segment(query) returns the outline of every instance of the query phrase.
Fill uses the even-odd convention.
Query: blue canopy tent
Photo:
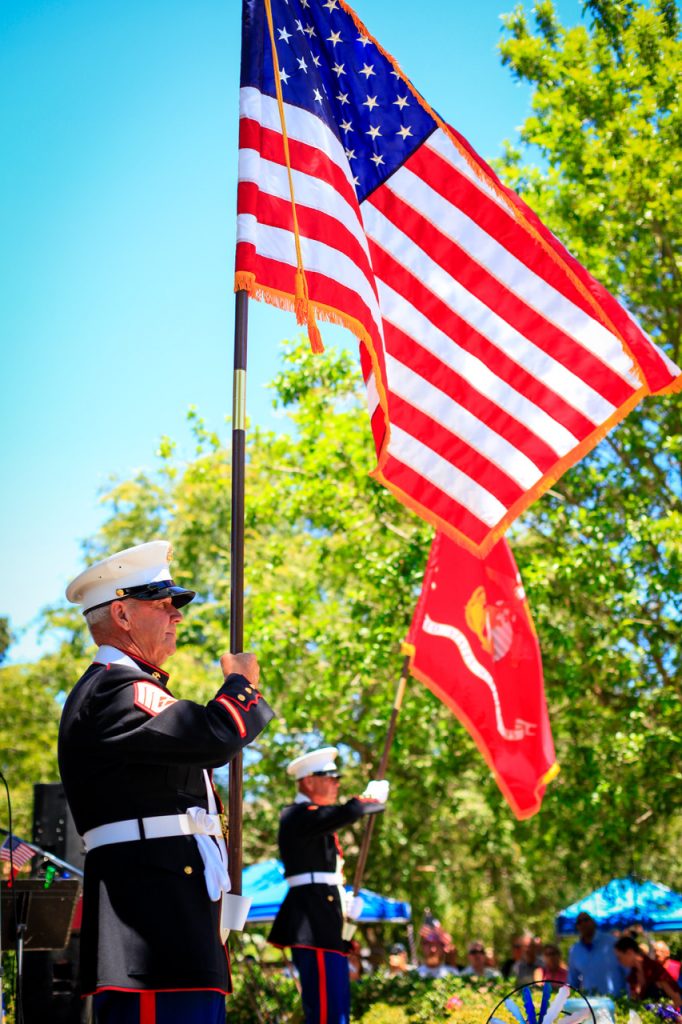
[[[287,892],[282,864],[274,859],[246,867],[243,872],[242,881],[243,895],[252,898],[252,903],[247,919],[251,924],[272,922]],[[411,909],[409,903],[383,897],[369,890],[360,889],[364,903],[359,923],[407,923],[411,917]]]
[[[648,881],[638,881],[632,878],[616,879],[560,912],[556,919],[556,930],[559,935],[575,933],[577,916],[582,912],[588,913],[602,930],[622,929],[634,924],[640,924],[646,931],[659,931],[682,930],[682,895],[661,884]]]

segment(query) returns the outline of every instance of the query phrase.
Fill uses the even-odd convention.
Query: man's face
[[[328,776],[316,776],[312,775],[306,777],[302,780],[301,791],[305,793],[313,802],[320,806],[326,806],[335,804],[338,800],[338,794],[340,779]]]
[[[422,956],[424,964],[429,967],[435,967],[444,962],[444,950],[442,945],[438,942],[422,939]]]
[[[389,953],[389,965],[393,970],[402,971],[407,968],[407,951],[398,951]]]
[[[632,950],[626,950],[622,951],[617,949],[615,951],[618,960],[622,966],[628,969],[631,969],[637,965],[638,959],[636,953]]]
[[[160,666],[176,651],[176,627],[183,617],[182,612],[173,605],[171,597],[159,600],[143,601],[130,598],[123,602],[115,602],[125,606],[125,612],[127,620],[127,631],[132,642],[143,658],[156,666]]]
[[[512,955],[514,960],[517,961],[523,957],[530,943],[530,939],[525,936],[518,936],[513,940],[512,949]]]
[[[486,958],[485,953],[485,949],[478,945],[469,947],[468,952],[468,960],[469,964],[476,973],[481,973],[485,967],[485,962]]]
[[[670,956],[670,950],[666,943],[662,941],[658,941],[653,943],[654,950],[656,959],[661,963],[665,963]]]
[[[577,929],[582,941],[591,942],[594,936],[596,929],[596,925],[593,919],[588,914],[579,914],[576,923]]]

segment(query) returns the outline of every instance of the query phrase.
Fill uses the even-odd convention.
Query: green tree
[[[0,616],[0,665],[5,660],[7,651],[12,641],[12,638],[10,630],[9,621],[7,617]]]
[[[583,9],[590,24],[566,29],[561,24],[550,0],[540,0],[534,7],[535,32],[522,6],[504,18],[506,37],[499,48],[514,77],[533,86],[532,113],[520,130],[520,147],[509,147],[502,169],[506,179],[598,279],[625,302],[673,359],[679,363],[682,325],[682,275],[680,266],[682,227],[682,117],[681,94],[682,44],[677,4],[668,0],[644,3],[633,0],[588,0]],[[522,165],[521,154],[539,163]]]
[[[547,845],[553,844],[558,829],[566,830],[557,805],[569,796],[576,829],[564,864],[572,876],[588,864],[599,872],[670,871],[680,834],[680,737],[682,733],[680,652],[682,520],[680,505],[680,455],[682,447],[679,401],[650,398],[526,515],[517,553],[541,633],[558,747],[571,750],[569,769],[551,790],[546,811],[556,814],[557,828],[548,830]],[[508,147],[500,172],[571,250],[611,291],[625,301],[668,354],[679,363],[682,319],[682,279],[680,273],[682,112],[679,100],[682,53],[677,5],[669,2],[643,3],[590,0],[584,7],[587,25],[564,29],[551,2],[536,3],[532,20],[520,6],[505,18],[506,36],[500,50],[514,77],[533,86],[533,113],[522,125],[519,147]]]
[[[34,783],[58,781],[57,756],[57,730],[60,710],[57,698],[60,681],[74,675],[74,660],[69,646],[65,644],[59,654],[47,656],[34,665],[11,665],[0,668],[0,768],[8,784],[12,806],[13,828],[17,834],[30,838],[31,834]],[[9,815],[2,792],[0,822],[8,828]]]

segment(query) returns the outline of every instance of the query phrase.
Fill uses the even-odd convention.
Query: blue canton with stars
[[[336,0],[272,0],[272,11],[283,100],[317,115],[341,141],[347,156],[360,202],[395,172],[436,128],[436,122],[423,108],[390,62],[367,37],[359,31],[351,17]],[[243,0],[241,85],[254,87],[272,97],[276,97],[271,46],[264,0]]]

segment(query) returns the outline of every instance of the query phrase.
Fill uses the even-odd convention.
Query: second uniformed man
[[[272,945],[291,948],[293,961],[299,973],[306,1024],[348,1024],[350,1017],[350,988],[347,957],[349,942],[344,936],[344,921],[358,918],[362,907],[344,890],[343,857],[336,830],[351,824],[364,815],[384,811],[389,785],[385,780],[370,782],[362,795],[338,804],[340,774],[336,764],[337,748],[327,747],[303,755],[290,763],[286,771],[297,781],[298,792],[293,803],[286,806],[281,812],[278,842],[289,890],[275,920],[269,938]]]

